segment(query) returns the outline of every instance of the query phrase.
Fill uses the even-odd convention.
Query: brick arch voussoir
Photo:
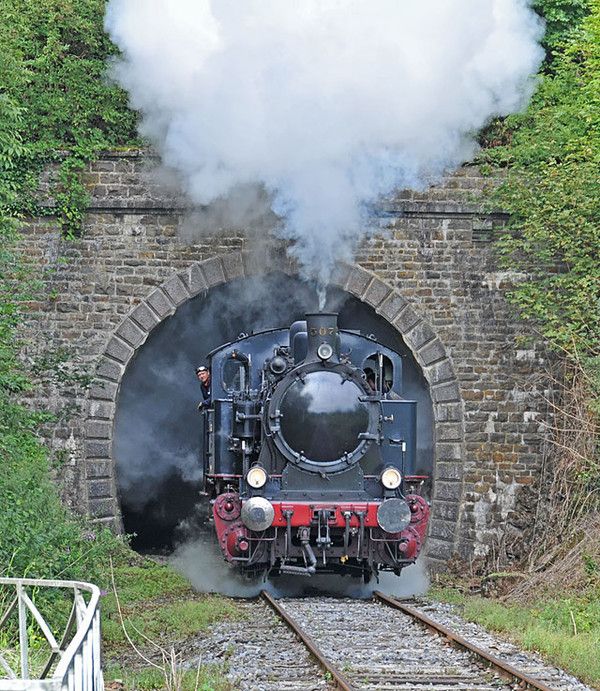
[[[294,276],[298,276],[298,267],[284,252],[265,249],[261,251],[236,251],[191,264],[182,271],[175,273],[143,299],[125,318],[114,332],[98,365],[96,381],[89,391],[85,447],[89,513],[93,519],[113,523],[117,528],[121,528],[112,446],[113,425],[119,388],[128,364],[156,326],[169,317],[186,301],[212,288],[236,279],[278,271]],[[451,558],[458,538],[459,505],[462,494],[463,460],[463,421],[460,391],[451,360],[442,342],[428,323],[417,312],[400,292],[374,274],[357,265],[339,262],[333,270],[330,282],[369,305],[396,329],[412,352],[430,386],[434,409],[435,431],[435,463],[433,511],[427,546],[429,555],[442,562]]]
[[[172,315],[184,302],[213,287],[255,273],[258,266],[259,258],[241,250],[191,264],[182,271],[174,273],[139,302],[123,320],[112,335],[96,369],[96,378],[89,391],[85,429],[85,464],[87,487],[87,507],[90,517],[96,521],[110,523],[118,530],[122,530],[113,449],[113,429],[120,386],[128,364],[156,326]]]
[[[293,275],[294,267],[277,253],[236,251],[190,264],[185,270],[173,274],[144,298],[124,319],[112,335],[96,369],[97,381],[90,391],[89,400],[115,402],[118,394],[118,389],[128,363],[156,326],[169,317],[186,301],[205,291],[238,278],[249,277],[266,271],[281,270]],[[92,404],[89,411],[91,417],[95,417]]]

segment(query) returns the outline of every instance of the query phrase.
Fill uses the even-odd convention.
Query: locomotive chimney
[[[317,312],[319,313],[307,313],[306,317],[308,344],[306,361],[330,361],[337,362],[339,358],[340,346],[340,341],[339,332],[337,324],[337,313]]]

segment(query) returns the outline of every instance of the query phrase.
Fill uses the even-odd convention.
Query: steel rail
[[[277,614],[301,641],[324,670],[331,675],[333,681],[341,691],[355,691],[355,689],[338,668],[325,658],[314,641],[285,610],[277,602],[267,591],[263,590],[260,595],[264,600]]]
[[[444,636],[455,645],[482,658],[501,675],[513,681],[518,681],[525,688],[530,688],[539,691],[554,691],[556,690],[524,673],[471,642],[409,605],[386,595],[376,590],[373,594],[375,599],[412,617],[431,630]]]

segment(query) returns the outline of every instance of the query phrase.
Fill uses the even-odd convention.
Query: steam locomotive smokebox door
[[[404,457],[404,475],[414,474],[416,463],[416,401],[398,400],[381,400],[382,428],[381,454],[384,465],[393,465],[401,469],[403,448],[405,448]]]
[[[232,436],[233,432],[233,411],[232,402],[227,400],[216,400],[213,402],[214,408],[214,443],[213,447],[215,472],[218,474],[236,474],[236,463],[237,457],[232,448],[233,440]]]

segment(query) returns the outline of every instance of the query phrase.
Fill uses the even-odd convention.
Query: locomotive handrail
[[[0,670],[9,678],[0,678],[0,690],[5,691],[103,691],[104,684],[101,666],[100,639],[100,619],[99,604],[100,592],[97,586],[86,582],[19,578],[0,578],[0,586],[15,586],[15,596],[9,599],[8,606],[0,618],[0,630],[9,620],[13,611],[17,609],[19,635],[19,675],[6,658],[6,651],[0,651]],[[73,592],[73,602],[70,614],[59,643],[47,622],[27,592],[30,588],[53,588],[69,590]],[[32,615],[48,644],[51,652],[39,678],[30,678],[30,669],[28,629],[28,612]],[[90,593],[89,603],[85,601],[83,593]],[[59,659],[53,674],[48,677],[58,657]]]

